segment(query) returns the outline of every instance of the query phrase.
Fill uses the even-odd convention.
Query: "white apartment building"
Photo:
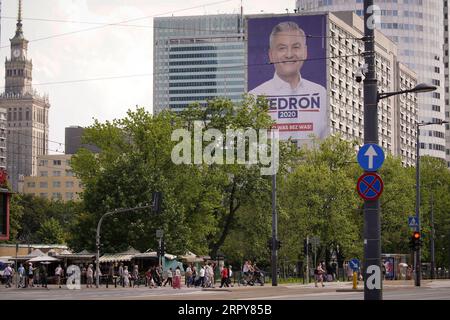
[[[172,88],[179,85],[188,90],[194,86],[201,89],[208,89],[215,86],[219,87],[216,80],[209,80],[205,71],[184,66],[182,73],[173,73],[173,62],[179,62],[180,57],[170,54],[176,50],[187,50],[185,60],[189,61],[214,60],[218,58],[194,57],[194,48],[199,47],[202,55],[207,53],[205,46],[193,39],[186,40],[191,44],[174,43],[181,37],[176,33],[195,32],[190,28],[200,28],[200,21],[215,21],[214,16],[221,21],[229,21],[224,17],[229,16],[234,23],[235,30],[239,31],[239,21],[243,20],[243,33],[237,33],[239,41],[231,42],[234,47],[223,51],[232,50],[237,58],[233,63],[233,69],[227,69],[227,79],[233,74],[233,87],[237,90],[231,94],[233,100],[240,100],[242,93],[247,91],[247,74],[246,19],[253,17],[277,17],[290,15],[246,15],[241,20],[238,15],[164,18],[155,19],[155,44],[154,107],[156,112],[168,107],[176,111],[180,110],[190,103],[197,101],[204,103],[203,94],[187,91],[182,93],[172,91]],[[364,132],[363,83],[355,81],[355,75],[364,62],[364,42],[360,40],[363,36],[363,20],[351,11],[327,15],[327,34],[326,38],[327,66],[326,84],[328,105],[327,121],[330,135],[341,134],[346,139],[351,140],[355,139],[362,145]],[[388,152],[402,157],[403,165],[413,165],[415,161],[415,123],[417,119],[417,98],[415,94],[405,94],[380,100],[378,117],[379,131],[379,144]],[[398,49],[396,44],[380,32],[376,32],[376,69],[380,92],[388,92],[411,88],[416,85],[416,75],[410,68],[398,62],[397,55]],[[217,28],[211,30],[210,35],[201,34],[208,42],[221,30],[218,23]],[[225,79],[224,74],[217,71],[207,71],[213,79]],[[158,34],[164,30],[171,36],[163,39]],[[211,93],[209,98],[224,95],[220,93]],[[204,24],[200,29],[204,34],[208,27]],[[189,22],[183,26],[182,21]],[[164,29],[158,29],[163,25]]]
[[[443,16],[445,1],[437,0],[382,0],[374,2],[381,8],[381,21],[376,27],[398,45],[398,59],[409,66],[417,75],[419,83],[427,83],[439,87],[435,92],[418,94],[419,116],[419,121],[428,122],[438,122],[445,119],[445,108],[448,108],[448,98],[445,98],[445,88],[449,87],[445,85],[444,56],[443,48],[444,42],[444,31]],[[448,154],[450,147],[448,137],[446,147],[445,129],[443,125],[436,124],[422,127],[420,131],[420,154],[445,159]],[[363,0],[296,0],[296,9],[301,13],[305,12],[344,11],[350,10],[356,12],[359,16],[363,17]]]

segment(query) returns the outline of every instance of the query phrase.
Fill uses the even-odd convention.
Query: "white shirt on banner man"
[[[269,111],[279,130],[281,140],[291,138],[296,139],[308,139],[311,133],[321,138],[327,134],[326,89],[321,85],[307,80],[303,78],[300,71],[307,57],[307,49],[305,32],[294,22],[288,21],[279,24],[274,27],[270,36],[270,45],[269,54],[270,62],[275,66],[275,72],[273,78],[250,91],[251,94],[266,96],[269,101],[270,107]]]

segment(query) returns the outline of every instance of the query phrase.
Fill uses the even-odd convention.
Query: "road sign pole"
[[[365,200],[364,205],[364,266],[363,270],[364,284],[364,300],[382,300],[381,254],[381,243],[380,238],[381,234],[380,221],[380,204],[378,199],[376,200]],[[367,69],[364,81],[364,144],[371,143],[378,144],[378,114],[377,105],[378,99],[377,86],[377,82],[375,70],[375,45],[373,0],[364,0],[364,28],[365,50],[365,62]]]
[[[272,245],[271,258],[272,282],[272,286],[278,286],[278,277],[277,273],[278,269],[277,263],[278,253],[278,242],[277,229],[277,225],[278,217],[277,219],[276,198],[276,176],[275,165],[274,170],[272,176]],[[272,129],[272,163],[275,163],[275,133]]]
[[[309,236],[307,236],[306,239],[306,282],[308,285],[310,281],[309,280]]]

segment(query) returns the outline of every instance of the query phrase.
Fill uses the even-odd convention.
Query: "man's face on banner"
[[[297,30],[281,31],[274,35],[269,52],[270,62],[274,64],[276,72],[280,78],[287,78],[296,76],[299,72],[307,56],[307,48],[304,37]]]

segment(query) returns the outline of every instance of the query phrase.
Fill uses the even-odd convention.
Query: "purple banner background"
[[[248,18],[248,91],[273,78],[275,70],[273,65],[269,64],[269,37],[274,26],[283,21],[292,21],[297,23],[301,29],[303,29],[306,35],[311,35],[315,37],[306,37],[308,54],[307,59],[316,58],[326,58],[326,38],[322,38],[326,35],[326,15],[313,15],[311,16],[288,16],[260,18]],[[306,79],[326,87],[326,59],[320,59],[318,60],[306,60],[301,70],[301,75]]]

